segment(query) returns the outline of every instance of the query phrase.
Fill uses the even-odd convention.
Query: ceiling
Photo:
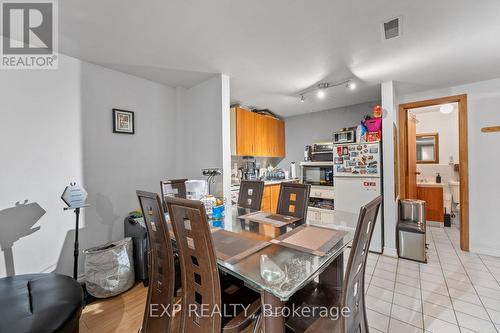
[[[389,0],[313,0],[236,1],[232,0],[205,1],[199,0],[150,0],[146,2],[127,0],[108,0],[99,2],[75,0],[59,1],[60,51],[78,58],[173,86],[189,87],[210,77],[215,73],[223,73],[231,76],[231,101],[262,108],[268,108],[280,115],[288,116],[380,99],[380,83],[387,80],[400,81],[408,86],[437,88],[468,82],[500,77],[500,19],[500,0],[443,0],[435,1]],[[355,77],[359,88],[352,92],[342,87],[333,88],[328,91],[329,98],[319,101],[311,95],[304,104],[299,102],[298,92],[323,80],[337,81]],[[397,39],[382,41],[381,22],[397,16],[403,17],[403,35]]]

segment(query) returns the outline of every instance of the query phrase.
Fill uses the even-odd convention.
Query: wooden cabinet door
[[[278,155],[277,146],[278,148],[278,120],[270,117],[268,117],[268,156],[273,157],[277,157]]]
[[[407,182],[407,199],[415,199],[417,196],[417,179],[416,156],[416,117],[408,113],[407,132],[408,136],[407,141],[408,145],[407,147],[408,153],[408,157]]]
[[[269,150],[268,151],[269,134],[267,117],[255,114],[255,152],[254,156],[268,156]]]
[[[241,108],[236,108],[236,154],[242,156],[250,155],[251,156],[255,155],[255,113]]]
[[[270,186],[271,190],[271,213],[276,213],[278,204],[280,188],[280,184],[275,184],[277,185],[272,185]]]
[[[443,191],[443,187],[418,186],[417,189],[417,197],[418,199],[426,201],[426,219],[430,221],[443,222],[444,220],[444,212]]]
[[[262,201],[261,206],[261,210],[267,212],[271,213],[271,186],[267,185],[269,186],[264,186],[263,198]]]
[[[278,134],[277,132],[278,137],[277,148],[277,156],[280,157],[284,157],[286,156],[285,137],[285,126],[284,122],[280,120],[277,124],[278,130]]]

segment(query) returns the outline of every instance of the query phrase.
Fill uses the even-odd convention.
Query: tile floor
[[[365,286],[367,290],[366,301],[370,331],[375,333],[384,332],[394,333],[431,332],[445,333],[450,332],[460,332],[464,333],[475,332],[500,332],[500,258],[473,254],[461,251],[459,245],[459,230],[454,228],[429,227],[427,232],[429,247],[427,264],[421,264],[412,261],[371,254],[367,261]]]

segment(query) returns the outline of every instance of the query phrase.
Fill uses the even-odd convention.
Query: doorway
[[[420,158],[420,164],[427,164],[438,163],[440,154],[439,139],[439,133],[417,133],[417,120],[412,110],[423,110],[446,105],[441,112],[446,113],[446,109],[457,108],[458,118],[458,162],[455,157],[447,156],[447,161],[440,161],[453,166],[453,170],[458,173],[459,183],[459,209],[460,248],[465,251],[469,251],[469,212],[468,195],[469,191],[468,176],[468,149],[467,126],[467,95],[451,96],[428,100],[401,104],[399,108],[399,151],[400,155],[399,172],[399,195],[401,199],[418,198],[417,187],[417,182],[419,174],[417,170],[417,154]],[[417,146],[417,136],[420,140]]]

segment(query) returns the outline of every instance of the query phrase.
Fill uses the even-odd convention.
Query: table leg
[[[320,283],[324,285],[328,285],[336,289],[341,290],[342,288],[344,276],[344,256],[342,252],[319,276]]]
[[[262,323],[264,333],[285,333],[285,319],[282,315],[282,310],[283,302],[278,298],[271,294],[267,292],[263,291],[261,294],[262,310]]]

